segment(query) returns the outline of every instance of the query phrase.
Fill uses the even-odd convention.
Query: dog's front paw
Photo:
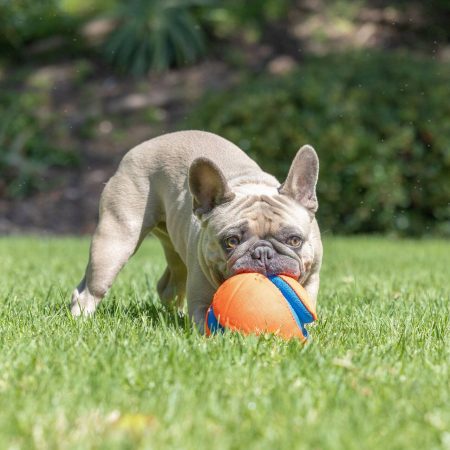
[[[197,331],[201,334],[205,334],[205,324],[206,312],[208,308],[208,307],[200,306],[202,307],[198,307],[195,311],[191,313],[191,319],[193,324]]]
[[[94,313],[99,302],[86,288],[80,292],[77,287],[73,292],[70,306],[71,312],[74,317],[89,317]]]

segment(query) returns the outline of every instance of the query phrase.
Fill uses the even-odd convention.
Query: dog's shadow
[[[124,318],[133,321],[140,321],[144,320],[158,326],[162,326],[166,328],[181,330],[186,332],[193,329],[193,324],[187,314],[175,308],[170,308],[166,307],[157,300],[155,300],[150,297],[140,300],[127,302],[126,304],[122,303],[120,299],[114,298],[105,299],[99,307],[98,313],[113,320],[115,318]]]

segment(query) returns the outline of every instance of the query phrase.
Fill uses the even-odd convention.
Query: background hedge
[[[0,92],[0,198],[23,198],[58,183],[60,175],[50,173],[52,169],[77,167],[80,162],[79,156],[74,150],[63,145],[61,137],[65,131],[61,129],[65,124],[46,110],[45,99],[40,93],[30,90],[20,95],[5,90]]]
[[[318,188],[320,205],[318,214],[322,229],[335,233],[391,232],[403,235],[437,234],[450,235],[449,212],[450,186],[450,66],[427,59],[413,59],[397,54],[389,55],[366,53],[311,59],[306,61],[301,68],[288,75],[250,80],[231,91],[209,95],[192,114],[186,126],[215,132],[233,141],[255,158],[265,169],[283,179],[298,148],[305,143],[311,143],[318,152],[322,164]]]

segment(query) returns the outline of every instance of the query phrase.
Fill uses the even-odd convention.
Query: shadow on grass
[[[120,298],[111,298],[103,301],[99,308],[98,313],[104,317],[117,318],[126,318],[132,321],[137,321],[146,320],[157,326],[161,325],[165,328],[181,330],[187,332],[191,332],[194,327],[188,315],[175,308],[168,308],[163,305],[157,300],[150,299],[144,300],[132,301],[126,304],[121,303]]]
[[[131,322],[144,322],[152,324],[152,326],[191,333],[196,328],[188,315],[176,308],[169,308],[164,306],[156,297],[149,294],[142,297],[138,295],[121,295],[115,294],[103,299],[95,313],[91,317],[92,319],[101,318],[113,322],[117,322],[120,320],[127,320]],[[69,296],[67,292],[58,289],[58,295],[60,302],[55,305],[48,301],[54,291],[54,287],[52,285],[45,296],[44,305],[40,305],[41,311],[48,319],[64,316],[71,318]],[[16,304],[10,300],[13,296],[11,291],[6,297],[3,302],[3,306]]]

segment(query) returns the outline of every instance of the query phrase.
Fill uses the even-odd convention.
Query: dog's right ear
[[[230,189],[226,180],[223,174],[216,164],[206,158],[201,157],[193,161],[189,169],[189,188],[193,198],[193,210],[197,217],[201,217],[202,215],[210,212],[217,206],[233,199],[235,195]]]

